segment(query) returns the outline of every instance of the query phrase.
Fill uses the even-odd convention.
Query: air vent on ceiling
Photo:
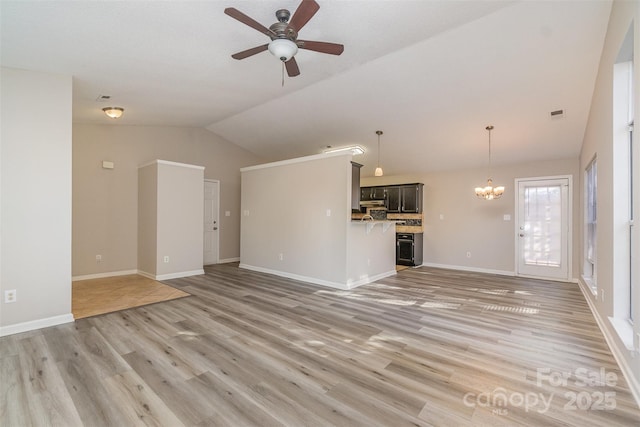
[[[559,109],[557,110],[551,111],[549,114],[551,119],[557,119],[564,118],[565,116],[565,110],[563,109]]]

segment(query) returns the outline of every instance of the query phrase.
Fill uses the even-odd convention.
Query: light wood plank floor
[[[72,283],[72,313],[76,319],[108,313],[188,296],[188,293],[137,274],[77,281]]]
[[[406,269],[393,276],[351,291],[338,291],[224,265],[206,267],[206,275],[167,281],[193,296],[82,320],[69,324],[0,338],[0,426],[60,425],[113,426],[159,425],[164,426],[400,426],[404,425],[435,426],[639,426],[640,412],[576,284],[551,282],[424,268]]]

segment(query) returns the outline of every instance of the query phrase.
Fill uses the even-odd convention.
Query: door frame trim
[[[218,210],[217,214],[218,218],[218,228],[220,231],[220,221],[221,223],[220,214],[220,189],[221,185],[220,180],[212,179],[204,179],[204,182],[216,183],[218,188],[217,195],[217,204]],[[220,233],[218,233],[216,253],[216,257],[215,264],[220,264]],[[203,258],[203,266],[204,264],[204,256]],[[204,199],[204,193],[203,196]]]
[[[520,277],[535,277],[532,276],[520,274],[519,267],[520,249],[518,236],[519,230],[519,184],[523,182],[534,181],[540,181],[562,179],[568,179],[567,204],[567,281],[574,282],[573,271],[573,175],[553,175],[551,176],[531,177],[514,179],[514,220],[514,268],[515,276]],[[552,280],[559,281],[554,278],[538,277],[535,278],[547,280]]]

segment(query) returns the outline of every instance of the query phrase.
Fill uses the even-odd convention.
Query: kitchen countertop
[[[388,213],[386,220],[373,220],[373,222],[392,222],[396,224],[395,232],[399,233],[424,233],[423,218],[423,214],[396,214]],[[366,214],[360,213],[354,213],[352,216],[352,222],[372,222],[372,220],[364,220],[360,219]],[[414,225],[415,220],[419,220],[419,225]],[[406,221],[408,220],[414,220],[414,221]],[[409,222],[410,226],[406,223]]]

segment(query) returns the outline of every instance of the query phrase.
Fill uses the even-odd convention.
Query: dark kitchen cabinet
[[[382,187],[376,186],[378,187],[371,187],[371,200],[385,200],[386,196],[387,187]]]
[[[401,206],[401,196],[400,187],[396,186],[387,187],[387,198],[385,202],[385,206],[388,212],[392,213],[396,213],[400,212]]]
[[[422,204],[423,184],[418,183],[416,184],[411,184],[387,187],[387,195],[386,204],[387,212],[394,213],[422,213]]]
[[[400,188],[401,192],[401,212],[408,213],[418,213],[422,211],[422,192],[423,184],[416,184],[409,186],[404,186]]]
[[[379,186],[374,186],[372,187],[362,187],[360,190],[361,197],[361,201],[381,200],[385,200],[386,196],[386,191],[387,187]]]
[[[362,187],[360,190],[360,200],[363,201],[370,201],[371,199],[371,187]]]

